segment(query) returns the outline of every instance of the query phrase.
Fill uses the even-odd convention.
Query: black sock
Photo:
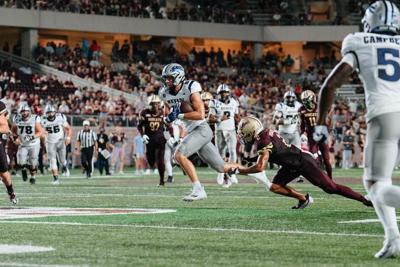
[[[58,180],[58,175],[53,175],[53,177],[54,181]]]
[[[6,184],[6,188],[9,195],[13,194],[14,192],[14,190],[12,184],[11,184],[7,186]]]

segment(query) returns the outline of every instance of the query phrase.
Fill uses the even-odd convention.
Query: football
[[[192,105],[187,102],[181,102],[180,107],[181,112],[184,113],[192,112],[193,110]]]

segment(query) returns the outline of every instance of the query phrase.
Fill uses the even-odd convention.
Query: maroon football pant
[[[311,136],[311,139],[309,139],[309,151],[313,154],[318,153],[319,150],[321,153],[321,155],[318,154],[318,160],[322,162],[324,164],[326,172],[327,172],[328,176],[332,179],[332,167],[330,163],[329,147],[327,144],[323,143],[318,143],[313,140]]]
[[[328,177],[326,173],[319,168],[318,164],[310,154],[302,152],[302,165],[297,169],[292,169],[285,167],[281,167],[278,171],[272,182],[276,184],[284,186],[296,178],[301,175],[307,179],[311,183],[316,186],[320,188],[325,192],[329,194],[335,194],[339,195],[362,202],[363,204],[367,200],[360,194],[354,191],[350,188],[346,186],[338,184]]]

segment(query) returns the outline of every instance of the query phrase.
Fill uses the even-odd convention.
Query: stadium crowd
[[[322,58],[316,57],[305,72],[293,80],[287,76],[291,71],[294,60],[281,49],[276,52],[268,52],[257,63],[252,60],[249,51],[228,51],[226,57],[220,49],[207,51],[205,49],[199,52],[193,49],[186,55],[180,55],[172,46],[151,50],[144,54],[145,49],[135,49],[131,52],[130,44],[126,42],[119,48],[117,43],[112,58],[114,62],[109,67],[99,62],[99,58],[95,56],[95,52],[100,50],[94,40],[86,49],[78,43],[73,50],[66,45],[56,45],[50,42],[44,47],[39,47],[33,52],[37,61],[76,75],[135,95],[136,102],[130,104],[122,97],[110,99],[105,92],[96,91],[90,88],[75,88],[71,81],[62,82],[51,76],[25,73],[21,70],[13,69],[7,61],[2,63],[0,82],[4,96],[14,111],[18,107],[18,99],[25,100],[34,107],[35,112],[40,113],[44,106],[49,103],[56,106],[60,112],[71,115],[87,115],[96,125],[105,125],[136,126],[138,115],[146,106],[148,96],[157,92],[162,84],[153,73],[159,74],[165,61],[176,61],[185,66],[188,79],[200,80],[204,90],[215,94],[217,85],[223,82],[229,84],[241,107],[240,111],[242,116],[252,113],[258,114],[266,125],[271,125],[272,114],[277,103],[281,101],[284,93],[288,90],[293,90],[298,97],[305,90],[317,91],[326,76],[325,69],[336,63],[336,56]],[[333,116],[334,134],[331,145],[332,161],[341,167],[344,134],[350,133],[354,136],[353,144],[349,145],[354,155],[351,165],[359,166],[361,161],[358,153],[363,147],[365,122],[362,116],[364,111],[362,103],[341,101],[336,104]],[[55,88],[61,89],[61,95],[53,94],[45,100],[38,97]],[[348,83],[360,83],[354,76]],[[72,90],[68,95],[63,94],[65,89]],[[132,54],[126,63],[122,59]],[[21,91],[6,90],[18,87]],[[33,88],[33,90],[24,92],[24,88]],[[166,60],[165,55],[170,55]],[[81,120],[74,123],[80,124]]]

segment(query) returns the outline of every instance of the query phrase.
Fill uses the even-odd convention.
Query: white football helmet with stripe
[[[400,28],[400,14],[399,10],[396,5],[389,1],[376,1],[368,7],[366,11],[362,20],[363,28],[364,32],[381,33],[392,33],[397,34]]]

